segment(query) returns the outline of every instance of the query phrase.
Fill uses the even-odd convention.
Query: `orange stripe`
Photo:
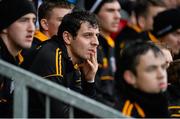
[[[115,46],[114,40],[109,36],[107,35],[105,36],[104,34],[104,37],[110,47],[114,48]]]
[[[59,53],[59,73],[62,77],[62,54],[61,56],[62,52],[61,50]]]
[[[136,25],[134,25],[126,24],[131,28],[135,30],[135,31],[139,33],[142,32],[142,29]]]
[[[34,36],[34,37],[38,39],[42,42],[48,40],[49,39],[48,36],[47,36],[38,30],[36,30]]]
[[[127,111],[129,104],[130,106],[130,101],[128,99],[125,103],[125,104],[122,111],[122,112],[125,116]]]
[[[180,114],[173,114],[170,116],[174,118],[175,117],[180,117]]]
[[[153,43],[158,43],[160,41],[150,32],[148,32],[148,35],[150,39]]]
[[[53,75],[48,75],[43,77],[43,78],[56,77],[58,76],[63,77],[63,75],[55,74],[51,74]]]
[[[180,109],[180,106],[169,106],[168,109]]]
[[[110,76],[104,76],[100,77],[100,80],[114,80],[114,77]]]
[[[59,74],[59,70],[58,61],[58,56],[59,48],[57,48],[56,51],[56,60],[55,58],[56,62],[55,60],[56,64],[56,74]]]
[[[140,116],[144,118],[145,116],[145,114],[143,110],[139,105],[135,103],[135,106]]]
[[[21,53],[22,49],[18,54],[18,63],[19,65],[23,63],[22,62],[24,61],[24,58]]]
[[[130,104],[128,109],[127,112],[127,116],[131,116],[131,113],[133,108],[133,104]]]

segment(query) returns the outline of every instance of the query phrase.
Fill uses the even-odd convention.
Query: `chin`
[[[119,29],[119,27],[113,27],[113,29],[111,29],[111,32],[117,32]]]
[[[30,49],[31,47],[31,43],[30,45],[26,45],[22,48],[26,49]]]

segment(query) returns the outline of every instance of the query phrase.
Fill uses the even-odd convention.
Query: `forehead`
[[[149,51],[145,53],[145,54],[140,56],[139,59],[139,63],[138,64],[142,66],[156,65],[157,66],[161,65],[165,63],[165,59],[164,55],[160,52],[159,51],[156,55],[152,50],[149,50]]]
[[[94,31],[95,32],[99,32],[99,29],[97,25],[96,26],[92,26],[89,22],[82,22],[80,26],[79,32],[89,32],[87,31],[91,32]]]

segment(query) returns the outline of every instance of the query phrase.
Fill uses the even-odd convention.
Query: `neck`
[[[10,54],[14,57],[16,57],[21,49],[22,48],[20,48],[11,41],[7,36],[8,35],[2,35],[2,39],[8,50]]]
[[[42,33],[44,33],[48,38],[52,38],[51,37],[48,31],[42,31]]]
[[[99,33],[103,36],[110,36],[111,33],[103,31],[102,31]]]

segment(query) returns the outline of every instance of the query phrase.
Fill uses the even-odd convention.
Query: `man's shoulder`
[[[43,42],[38,46],[35,48],[38,50],[40,50],[44,52],[44,51],[47,52],[56,52],[56,50],[57,48],[62,50],[61,44],[57,41],[60,40],[56,38],[58,37],[52,37],[52,38],[48,40]]]

